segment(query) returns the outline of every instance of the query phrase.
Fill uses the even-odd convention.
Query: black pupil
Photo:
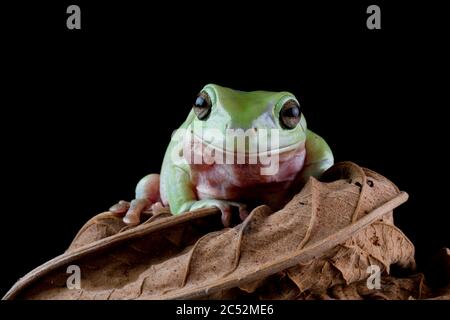
[[[205,98],[201,97],[203,96],[198,96],[195,102],[195,106],[200,108],[204,108],[208,107],[208,106],[206,102]]]
[[[284,113],[284,116],[289,117],[294,117],[294,118],[299,116],[300,112],[298,106],[295,106],[294,104],[294,106],[287,108]]]

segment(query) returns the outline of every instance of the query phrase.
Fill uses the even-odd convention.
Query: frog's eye
[[[300,121],[301,117],[301,111],[300,106],[297,101],[296,101],[292,99],[285,102],[280,111],[279,116],[280,122],[283,127],[287,129],[291,129],[295,128]]]
[[[203,91],[201,92],[200,92],[195,101],[193,107],[194,112],[200,121],[201,120],[205,120],[208,116],[211,110],[211,100],[207,93]]]

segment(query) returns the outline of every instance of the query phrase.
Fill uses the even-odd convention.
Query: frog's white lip
[[[305,150],[305,144],[306,140],[300,141],[281,148],[274,149],[270,149],[266,151],[262,152],[253,152],[255,153],[231,151],[222,148],[206,141],[200,137],[193,133],[194,138],[200,142],[206,147],[208,147],[218,151],[224,154],[230,154],[232,153],[236,155],[253,156],[261,156],[270,155],[270,156],[283,154],[300,148]]]

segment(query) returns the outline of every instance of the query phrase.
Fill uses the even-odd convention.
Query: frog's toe
[[[222,214],[221,218],[222,222],[225,227],[229,227],[232,223],[233,217],[233,212],[237,214],[236,210],[233,210],[233,207],[238,209],[240,219],[243,220],[248,216],[248,211],[247,213],[246,205],[238,202],[230,201],[218,201],[216,205],[221,211]]]
[[[247,208],[247,207],[245,204],[237,202],[229,202],[230,205],[234,207],[238,208],[239,212],[239,216],[242,221],[244,221],[247,217],[249,214]]]
[[[160,212],[164,210],[168,210],[167,209],[161,202],[157,202],[153,204],[150,207],[154,215],[156,212]]]
[[[220,208],[221,212],[221,220],[224,227],[229,227],[231,224],[232,213],[231,208],[230,206],[225,205]]]
[[[140,222],[141,213],[150,207],[151,203],[149,200],[145,199],[134,199],[131,203],[129,208],[123,220],[127,225],[134,226],[139,224]]]
[[[225,227],[229,227],[231,225],[233,216],[233,207],[238,209],[240,219],[243,220],[248,216],[246,205],[238,202],[228,201],[224,200],[208,199],[203,199],[205,200],[200,200],[194,203],[188,210],[194,210],[202,208],[212,207],[216,207],[220,210],[222,214],[221,218],[222,222]]]
[[[233,216],[233,212],[232,207],[237,208],[239,212],[239,218],[243,221],[247,218],[248,214],[247,207],[246,205],[238,202],[232,202],[224,201],[219,208],[221,210],[222,214],[222,222],[225,227],[229,227],[231,225]]]
[[[122,215],[126,213],[130,207],[130,203],[126,201],[122,200],[116,204],[110,207],[109,210],[111,212],[115,214]]]
[[[241,220],[243,221],[248,217],[249,213],[246,206],[247,205],[241,204],[241,206],[239,206],[239,215]]]

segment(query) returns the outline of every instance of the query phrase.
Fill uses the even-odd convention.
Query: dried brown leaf
[[[371,171],[347,162],[336,165],[324,175],[324,183],[311,178],[305,187],[281,211],[273,212],[266,206],[257,207],[244,222],[233,228],[221,229],[219,213],[215,210],[206,210],[174,216],[159,215],[134,229],[124,230],[120,220],[106,213],[96,217],[84,226],[66,253],[29,273],[14,286],[7,296],[31,299],[152,299],[230,297],[252,294],[261,297],[293,299],[312,291],[321,294],[328,289],[340,284],[353,283],[368,276],[363,272],[364,267],[375,262],[380,263],[387,271],[393,262],[405,267],[413,265],[413,247],[400,231],[392,225],[392,209],[407,199],[389,180]],[[78,264],[82,271],[82,290],[69,290],[65,285],[66,267],[70,264]]]

